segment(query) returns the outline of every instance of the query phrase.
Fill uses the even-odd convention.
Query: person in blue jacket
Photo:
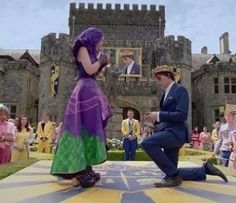
[[[202,167],[192,168],[177,168],[179,151],[184,144],[190,140],[187,124],[186,124],[189,108],[189,97],[187,89],[181,85],[175,82],[174,69],[172,66],[162,65],[155,68],[153,72],[157,81],[157,85],[165,91],[160,101],[160,110],[156,112],[151,112],[144,116],[147,121],[159,123],[157,132],[153,135],[144,139],[142,143],[142,146],[145,151],[156,164],[166,175],[161,182],[155,183],[155,187],[172,187],[180,185],[183,180],[202,180],[206,179],[206,174],[219,176],[227,182],[227,179],[221,171],[208,162],[204,163]]]
[[[124,69],[123,67],[124,74],[129,75],[140,75],[141,73],[141,69],[139,64],[135,62],[133,57],[134,53],[133,52],[129,50],[126,50],[121,53],[121,54],[123,61],[125,65]]]

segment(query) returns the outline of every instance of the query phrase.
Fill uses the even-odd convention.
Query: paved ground
[[[51,161],[39,161],[31,166],[22,170],[17,173],[6,178],[0,181],[0,196],[1,202],[6,203],[16,202],[25,203],[56,203],[60,202],[69,203],[158,203],[179,203],[196,203],[214,202],[235,203],[236,201],[236,178],[229,177],[230,182],[226,185],[223,181],[216,177],[208,177],[208,181],[199,182],[185,181],[181,186],[174,188],[166,188],[158,189],[153,187],[153,183],[161,179],[163,174],[158,170],[152,162],[107,162],[95,168],[102,174],[102,179],[97,183],[95,187],[88,189],[84,189],[80,187],[73,187],[70,181],[58,181],[56,177],[49,175]],[[187,167],[195,165],[189,162],[181,162],[180,166]]]

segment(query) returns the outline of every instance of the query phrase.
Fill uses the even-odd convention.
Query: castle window
[[[214,109],[214,113],[215,121],[219,121],[220,119],[220,110],[217,108],[218,109]]]
[[[17,106],[15,105],[7,104],[3,104],[6,105],[8,108],[10,113],[9,116],[11,119],[15,119],[16,118]]]
[[[230,93],[230,78],[224,78],[224,93]]]
[[[234,93],[235,95],[236,91],[236,78],[231,78],[231,83],[232,93]]]
[[[214,93],[217,94],[219,93],[219,79],[218,78],[214,78]]]
[[[236,94],[236,78],[224,78],[224,93],[231,93]]]

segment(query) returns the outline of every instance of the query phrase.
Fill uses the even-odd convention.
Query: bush
[[[207,158],[203,159],[203,161],[207,161],[212,164],[214,165],[218,165],[218,162],[216,157],[209,157],[211,158]]]
[[[37,145],[32,145],[34,146],[30,146],[30,151],[35,152],[39,151],[38,150],[38,149]]]
[[[109,150],[108,153],[108,160],[114,161],[118,161],[119,159],[119,161],[124,160],[124,151],[118,150]],[[138,150],[137,149],[136,154],[135,160],[138,161],[149,161],[151,160],[147,154],[142,150]],[[207,154],[204,152],[191,149],[185,148],[185,156],[199,156]]]
[[[122,150],[123,151],[116,150],[112,150],[108,152],[108,160],[113,161],[120,161],[124,160],[124,151]],[[135,160],[138,161],[149,161],[151,160],[148,156],[144,151],[139,150],[137,151],[136,152],[136,156]]]
[[[202,151],[188,148],[185,148],[185,156],[196,156],[207,155],[207,152],[206,151]]]
[[[110,150],[117,150],[115,149],[122,150],[123,148],[123,141],[119,139],[114,139],[116,138],[111,139],[107,138],[107,145]]]

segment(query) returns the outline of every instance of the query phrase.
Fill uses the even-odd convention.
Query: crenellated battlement
[[[157,30],[162,30],[157,32],[159,38],[159,34],[164,37],[165,21],[165,7],[161,5],[158,7],[155,5],[141,5],[135,4],[131,5],[127,4],[94,4],[90,3],[86,4],[82,3],[78,4],[78,8],[76,3],[70,3],[70,15],[69,19],[70,35],[74,36],[74,34],[79,32],[87,26],[97,26],[101,27],[106,26],[118,26],[122,32],[128,29],[128,27],[132,27],[135,26],[144,28],[148,26],[149,28],[153,27]]]
[[[43,63],[52,60],[58,60],[60,59],[67,60],[71,58],[71,53],[70,49],[71,39],[69,35],[64,33],[59,33],[58,37],[56,33],[49,33],[48,35],[44,36],[41,40],[41,54],[40,59],[41,63]]]
[[[127,4],[107,4],[97,3],[99,4],[87,3],[88,4],[82,3],[77,4],[75,3],[70,3],[70,11],[81,10],[109,10],[118,11],[122,10],[131,11],[138,11],[136,10],[143,11],[154,11],[152,12],[158,11],[158,12],[165,8],[161,4],[158,9],[156,5],[149,5],[151,6],[145,5],[141,5],[135,4],[131,5]]]
[[[157,44],[162,45],[166,45],[170,46],[177,45],[177,44],[183,46],[191,47],[191,41],[183,36],[177,36],[177,38],[176,40],[174,35],[169,35],[167,36],[166,36],[162,38],[157,39]]]
[[[42,37],[41,41],[43,42],[44,41],[49,41],[49,40],[57,42],[56,41],[64,42],[67,41],[70,41],[70,36],[67,34],[63,33],[59,33],[58,37],[56,33],[50,33],[48,34],[43,37]]]
[[[177,36],[177,40],[173,35],[169,35],[162,38],[157,39],[156,42],[156,64],[184,64],[188,66],[191,66],[191,41],[183,36]]]

